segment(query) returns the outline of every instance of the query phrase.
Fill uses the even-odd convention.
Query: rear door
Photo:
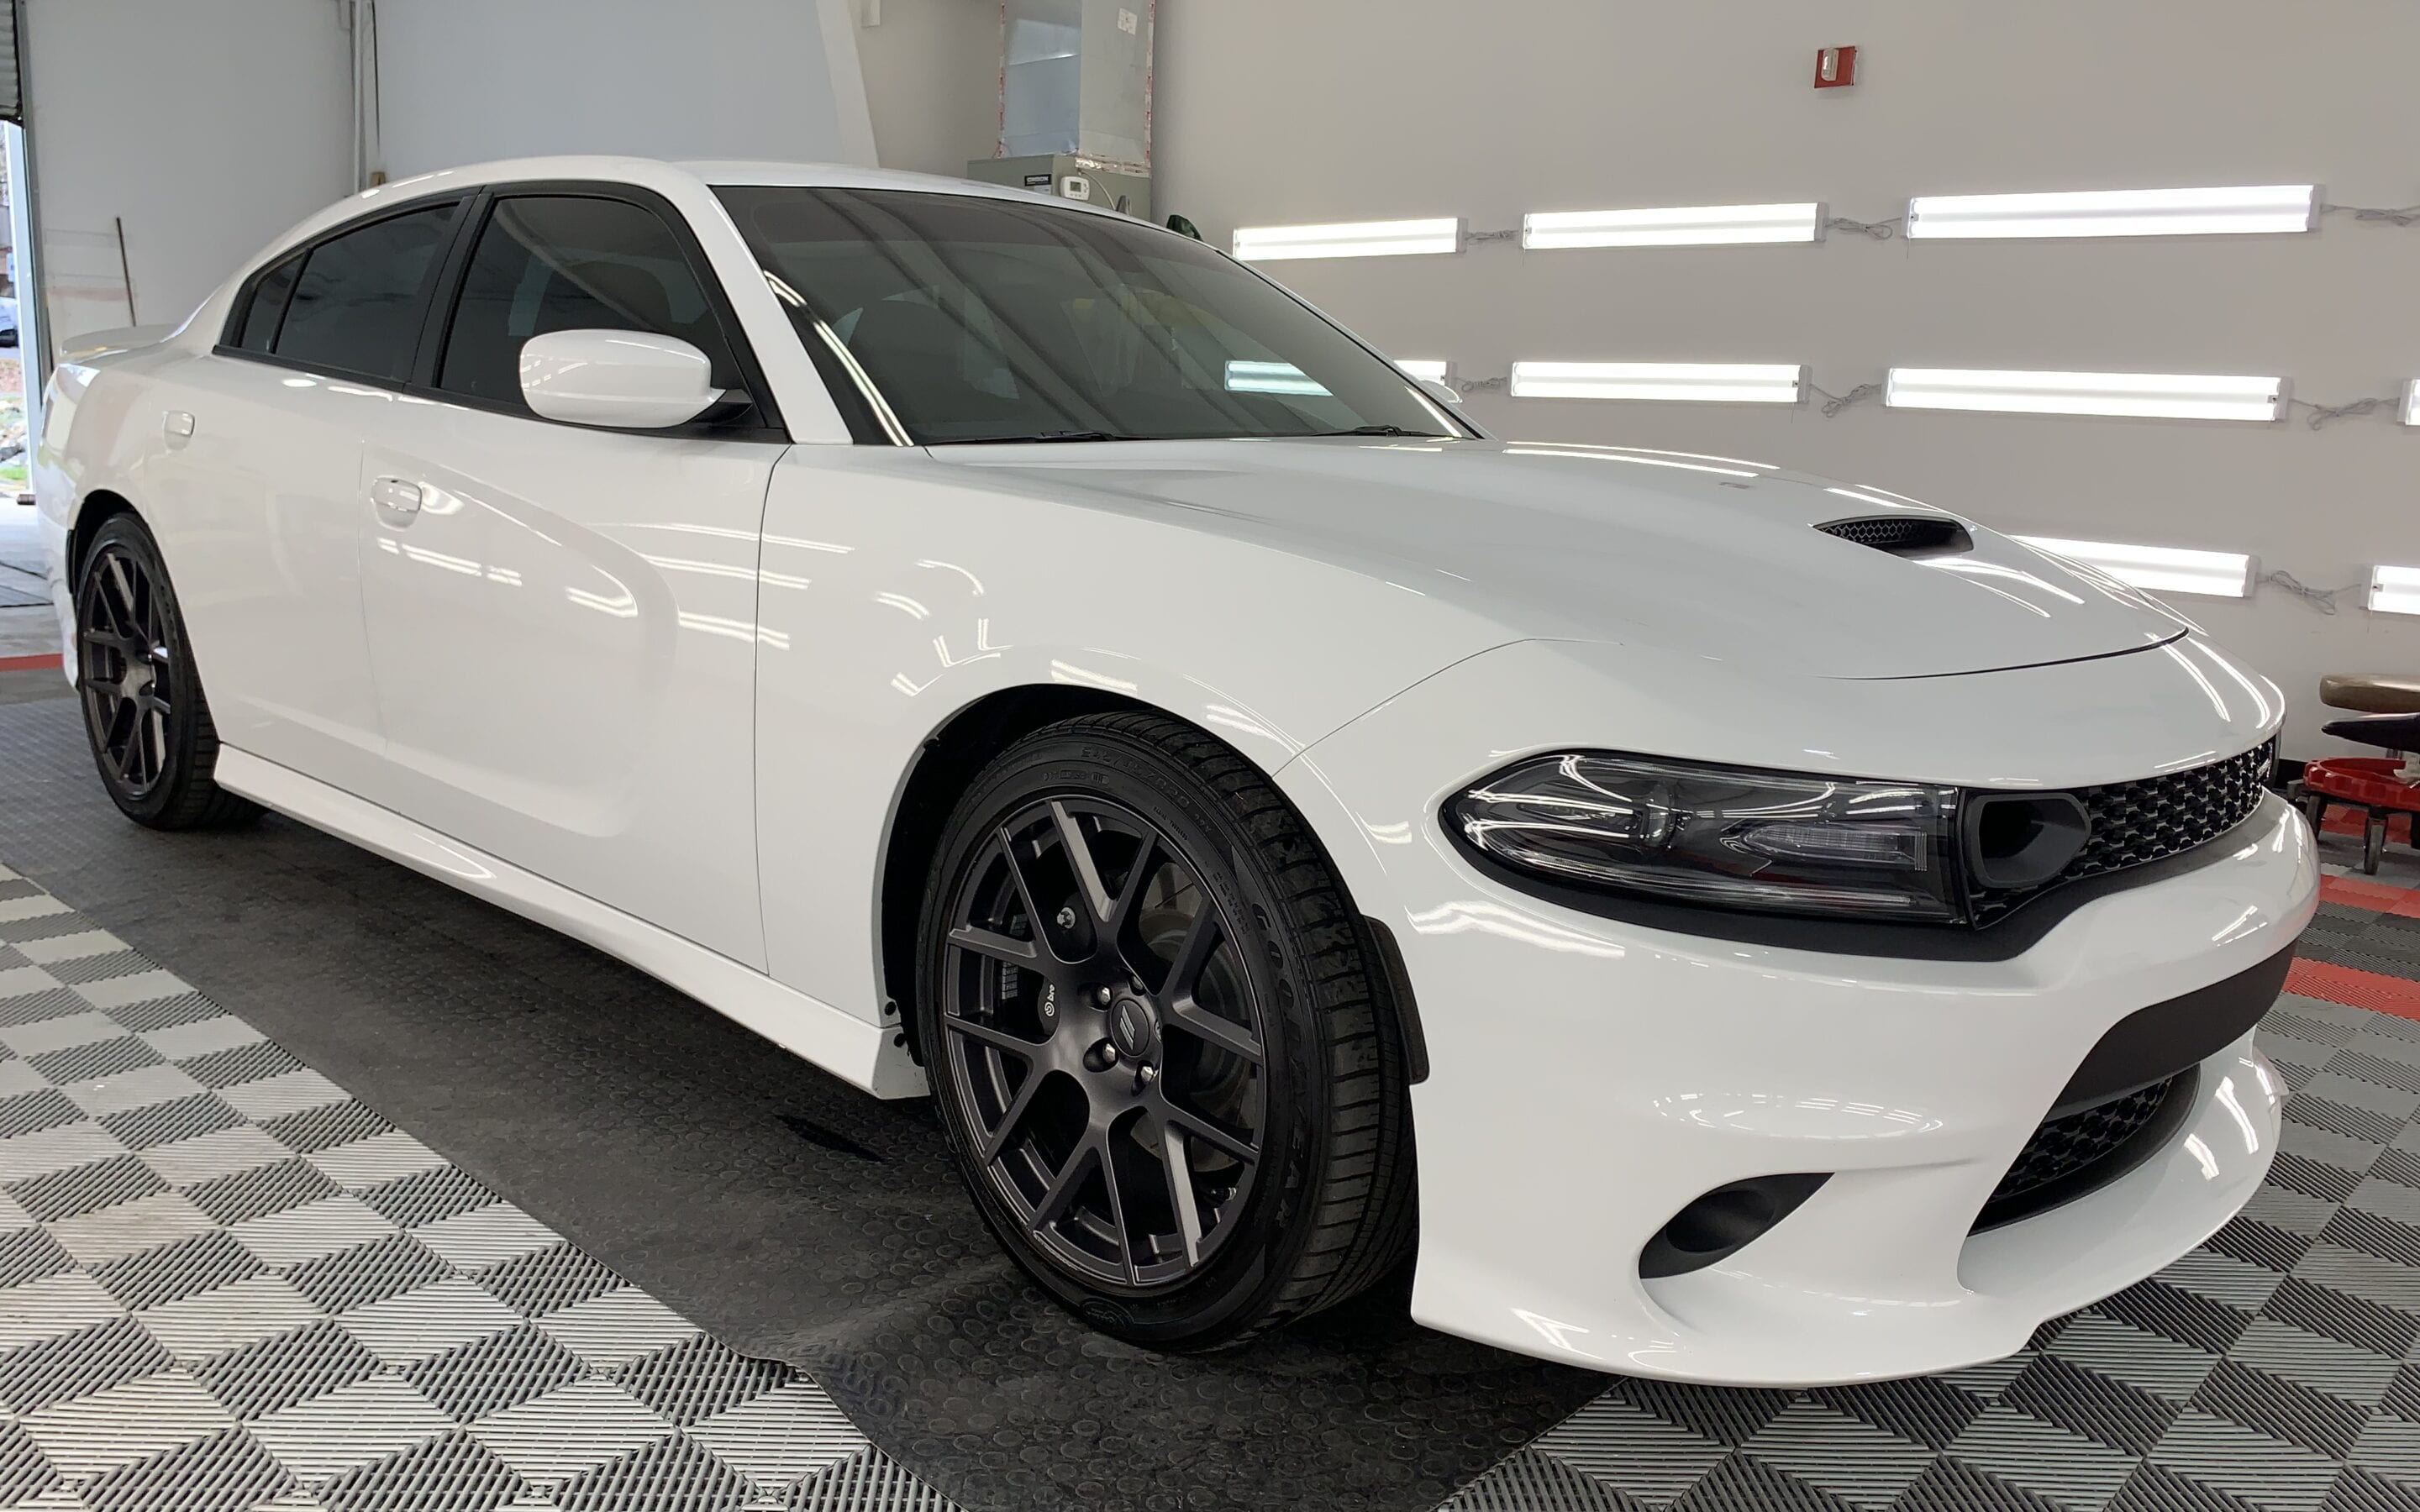
[[[359,793],[380,766],[377,710],[362,616],[358,477],[362,439],[396,410],[459,200],[446,199],[404,206],[337,228],[260,271],[240,293],[220,347],[162,374],[162,445],[153,489],[170,505],[149,512],[178,591],[221,738],[238,748]]]
[[[481,198],[444,284],[409,401],[394,407],[364,448],[356,487],[366,626],[387,755],[379,800],[436,830],[761,969],[765,961],[756,887],[752,737],[762,514],[772,466],[787,443],[718,286],[677,211],[646,192],[590,183],[504,188]],[[746,407],[711,424],[654,432],[596,429],[544,421],[528,410],[518,383],[520,346],[533,335],[566,329],[628,329],[675,335],[702,347]]]

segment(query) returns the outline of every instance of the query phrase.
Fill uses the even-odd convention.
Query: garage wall
[[[2409,108],[2409,60],[2420,55],[2420,9],[2399,0],[2346,0],[2283,9],[2267,0],[2112,6],[2102,0],[1915,6],[1900,0],[1729,0],[1716,7],[1545,0],[1477,8],[1459,0],[1391,0],[1382,19],[1347,0],[1171,0],[1160,8],[1157,168],[1161,202],[1222,245],[1233,225],[1462,214],[1475,230],[1516,227],[1524,211],[1824,199],[1835,216],[1895,217],[1912,193],[2319,181],[2335,204],[2401,206],[2420,201],[2420,119]],[[1481,244],[1460,256],[1273,264],[1278,275],[1398,355],[1454,359],[1464,378],[1503,375],[1513,358],[1804,362],[1834,394],[1902,365],[2289,375],[2297,395],[2326,403],[2391,393],[2420,371],[2420,231],[2331,218],[2315,236],[1979,244],[1879,242],[1838,232],[1819,246],[1522,252],[1516,242]],[[2360,583],[2373,562],[2420,564],[2419,434],[2377,416],[2310,428],[2118,420],[1812,409],[1521,400],[1477,393],[1471,410],[1504,435],[1728,452],[1893,488],[2029,533],[2247,551],[2317,587]],[[2313,684],[2327,670],[2420,670],[2420,618],[2369,615],[2350,592],[2334,618],[2271,586],[2247,602],[2180,597],[2176,604],[2284,685],[2294,700],[2289,753],[2324,754]],[[1851,91],[1810,88],[1815,50],[1858,44],[1866,81]]]
[[[673,158],[748,158],[873,163],[873,139],[855,48],[851,0],[378,0],[381,134],[386,166],[396,177],[468,162],[525,155],[605,152]]]
[[[350,191],[349,39],[334,0],[213,0],[205,5],[164,5],[156,0],[24,0],[23,42],[27,74],[28,133],[40,224],[40,279],[55,348],[71,347],[79,333],[141,323],[179,322],[244,259],[291,224]],[[136,317],[130,321],[113,220],[123,217]]]
[[[1000,0],[854,0],[859,16],[857,39],[877,160],[882,167],[963,177],[970,160],[994,156],[998,141],[1001,26]]]

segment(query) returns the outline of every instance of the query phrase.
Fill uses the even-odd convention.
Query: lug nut
[[[1097,1006],[1106,1008],[1111,1003],[1113,996],[1110,989],[1105,986],[1097,989],[1094,995],[1094,999]]]
[[[1156,1066],[1146,1063],[1137,1068],[1138,1084],[1147,1086],[1156,1082],[1158,1074]]]

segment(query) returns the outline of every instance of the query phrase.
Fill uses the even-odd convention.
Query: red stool
[[[2331,802],[2363,809],[2366,818],[2363,870],[2368,874],[2377,872],[2392,817],[2405,815],[2407,842],[2413,839],[2412,816],[2420,811],[2420,785],[2407,781],[2399,775],[2405,764],[2398,758],[2331,758],[2308,762],[2302,776],[2304,812],[2314,829],[2318,829]]]

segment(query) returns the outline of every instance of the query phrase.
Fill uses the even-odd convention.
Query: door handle
[[[382,522],[398,528],[410,525],[423,507],[423,489],[419,484],[398,477],[380,477],[374,480],[368,492]]]

